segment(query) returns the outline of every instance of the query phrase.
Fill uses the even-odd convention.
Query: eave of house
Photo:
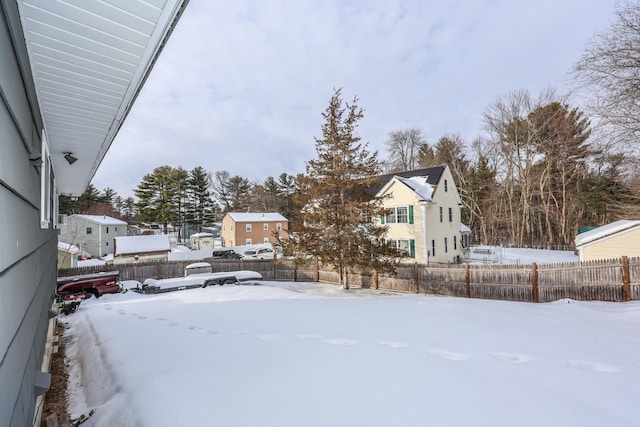
[[[16,0],[29,63],[36,98],[53,166],[58,193],[78,196],[84,192],[104,158],[155,62],[189,0]],[[65,153],[69,153],[78,160],[70,164],[65,158]]]

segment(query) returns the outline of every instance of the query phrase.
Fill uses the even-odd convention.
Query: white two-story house
[[[60,232],[59,241],[76,246],[93,257],[101,257],[108,253],[114,253],[113,243],[115,237],[127,236],[127,222],[112,217],[101,215],[88,215],[74,214],[66,217],[66,223],[60,226]]]
[[[396,247],[406,250],[409,255],[406,261],[421,263],[456,263],[461,261],[463,252],[463,234],[460,229],[469,230],[461,225],[461,200],[452,175],[448,166],[439,166],[429,168],[380,176],[378,180],[377,196],[385,198],[383,204],[388,213],[378,220],[388,226],[387,239]],[[468,239],[464,238],[465,245]]]

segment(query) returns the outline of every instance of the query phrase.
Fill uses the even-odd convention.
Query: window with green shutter
[[[410,256],[411,258],[415,258],[415,241],[416,240],[412,239],[410,241]]]
[[[413,205],[409,205],[409,224],[414,224],[414,212]]]

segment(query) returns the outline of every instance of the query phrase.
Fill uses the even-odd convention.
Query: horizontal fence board
[[[350,286],[402,292],[515,301],[534,301],[534,270],[532,265],[469,265],[451,264],[443,265],[401,264],[394,275],[376,274],[370,271],[350,271],[344,275]],[[549,302],[564,299],[591,301],[625,301],[623,265],[621,258],[594,262],[536,265],[537,294],[539,302]],[[312,261],[301,264],[288,259],[268,260],[209,260],[213,272],[227,272],[241,270],[248,270],[260,273],[264,280],[318,282],[340,284],[340,277],[335,268]],[[142,282],[148,278],[171,278],[184,276],[184,268],[194,261],[162,261],[60,269],[58,273],[59,277],[116,270],[120,271],[120,280],[135,280]],[[640,300],[640,258],[628,258],[628,290],[630,300]]]

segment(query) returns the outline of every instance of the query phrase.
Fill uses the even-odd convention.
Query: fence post
[[[532,263],[532,296],[533,302],[534,302],[538,303],[539,301],[538,278],[537,265],[534,261],[534,263]]]
[[[294,282],[297,282],[297,265],[294,261]]]
[[[416,289],[415,290],[418,295],[419,293],[419,285],[418,270],[417,263],[414,263],[414,267],[415,285]]]
[[[159,261],[157,264],[157,280],[162,279],[162,265]]]
[[[274,259],[272,261],[272,280],[276,281],[276,265],[278,261],[274,256]]]
[[[315,268],[316,266],[315,277],[315,281],[318,282],[320,281],[319,268],[319,261],[320,260],[316,259]]]
[[[623,301],[627,302],[631,300],[630,277],[629,264],[627,256],[622,256],[622,269],[623,289],[622,287],[623,295]]]
[[[466,289],[465,287],[466,293],[466,297],[469,298],[471,297],[470,286],[470,275],[469,264],[465,264],[465,275]]]
[[[374,272],[374,281],[375,289],[377,290],[379,289],[378,272],[376,269]]]

